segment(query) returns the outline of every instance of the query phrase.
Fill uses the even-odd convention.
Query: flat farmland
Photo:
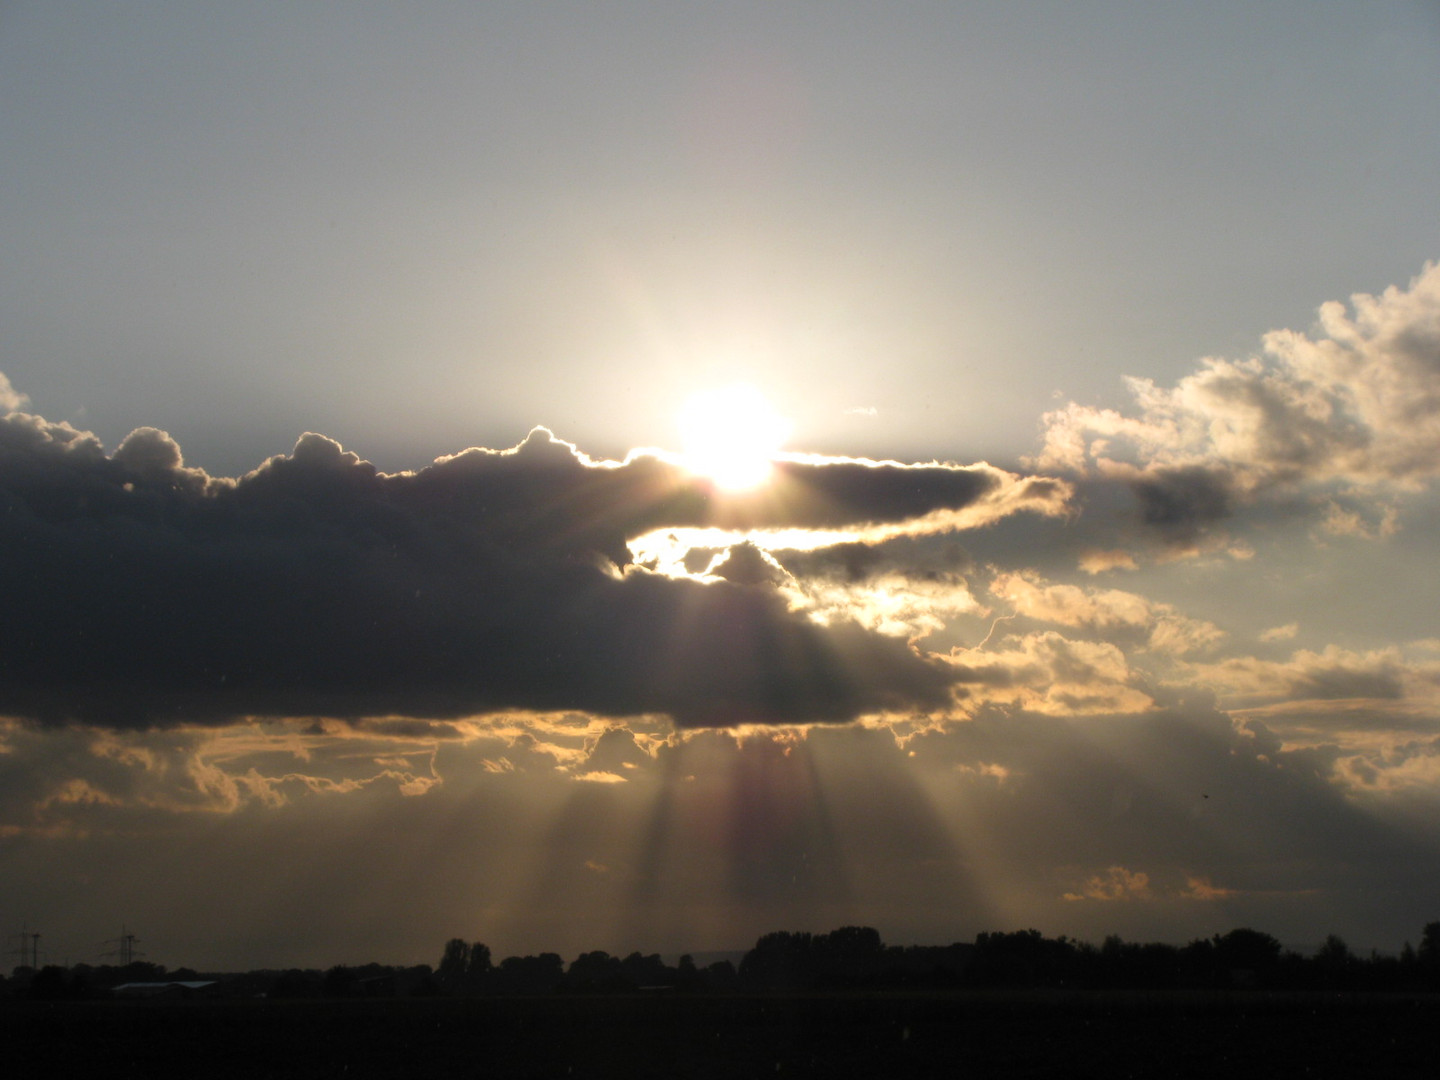
[[[624,996],[465,999],[10,1002],[0,1003],[0,1038],[19,1075],[266,1077],[811,1077],[861,1076],[1148,1077],[1214,1077],[1218,1075],[1435,1077],[1440,1061],[1440,999],[1435,996],[1222,993],[983,992],[662,997]]]

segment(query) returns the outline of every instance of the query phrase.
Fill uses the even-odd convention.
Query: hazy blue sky
[[[131,924],[164,962],[203,964],[431,960],[456,933],[506,952],[746,947],[760,931],[871,923],[890,941],[949,941],[992,928],[1182,940],[1249,922],[1287,939],[1394,948],[1440,914],[1440,633],[1434,624],[1440,469],[1440,8],[1432,3],[409,3],[48,3],[0,2],[0,409],[11,409],[0,444],[0,924],[41,923],[60,960]],[[697,393],[747,383],[788,423],[790,459],[758,490],[729,495],[661,453],[606,468],[636,446],[682,451],[681,407]]]
[[[233,475],[313,427],[396,469],[467,445],[510,445],[538,422],[601,452],[674,442],[673,413],[692,387],[736,375],[761,378],[807,448],[965,458],[1027,453],[1053,391],[1088,403],[1113,399],[1127,373],[1173,380],[1204,355],[1245,355],[1266,329],[1309,326],[1319,302],[1406,281],[1435,253],[1440,14],[1432,4],[848,4],[184,4],[7,3],[0,14],[0,169],[4,370],[46,416],[79,420],[112,443],[142,423],[172,431],[195,463]],[[849,407],[877,408],[873,421],[844,417]]]

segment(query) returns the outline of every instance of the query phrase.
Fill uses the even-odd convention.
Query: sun
[[[719,489],[734,492],[745,491],[764,483],[771,475],[773,459],[789,436],[791,426],[753,386],[741,384],[697,393],[685,403],[678,420],[682,438],[684,466],[693,473],[707,478]]]

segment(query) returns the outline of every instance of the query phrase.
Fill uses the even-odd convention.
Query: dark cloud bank
[[[108,456],[92,435],[17,412],[0,420],[0,582],[9,615],[0,626],[0,711],[37,720],[138,727],[256,715],[453,716],[501,708],[579,709],[608,714],[666,713],[683,725],[845,720],[882,707],[931,707],[947,701],[950,675],[902,642],[844,623],[824,627],[788,609],[773,588],[733,581],[674,580],[630,565],[625,539],[658,527],[842,526],[901,520],[969,506],[993,490],[1004,474],[982,467],[788,463],[765,493],[721,500],[679,468],[655,456],[597,465],[539,428],[515,451],[468,450],[414,474],[387,475],[314,433],[239,480],[216,479],[184,466],[179,449],[164,432],[141,428]]]

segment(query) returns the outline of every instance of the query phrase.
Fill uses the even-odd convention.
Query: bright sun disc
[[[790,426],[753,387],[740,385],[703,392],[692,397],[681,411],[679,423],[683,441],[685,466],[692,472],[709,478],[717,487],[729,491],[742,491],[759,485],[770,477],[773,458],[788,437]]]

